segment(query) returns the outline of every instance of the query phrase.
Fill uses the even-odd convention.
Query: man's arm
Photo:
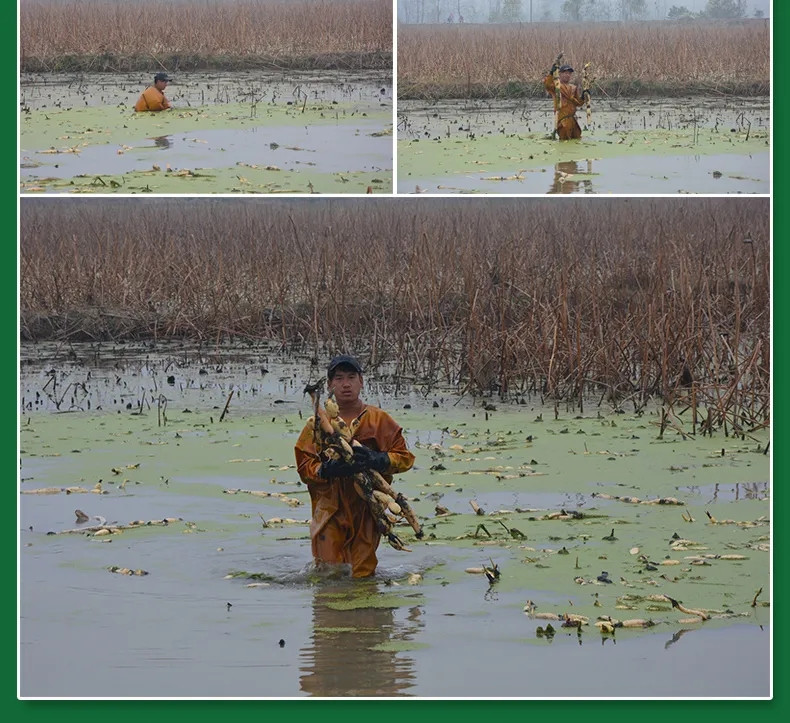
[[[578,85],[572,85],[573,91],[570,99],[576,107],[581,107],[584,103],[584,96],[580,93],[580,89]]]
[[[308,424],[303,429],[295,445],[295,455],[297,466],[297,471],[302,482],[306,483],[326,483],[327,481],[319,476],[319,470],[321,465],[321,461],[315,449],[312,425]]]
[[[355,460],[366,467],[375,469],[385,475],[389,476],[407,471],[413,466],[415,459],[413,454],[409,450],[402,433],[402,429],[389,414],[378,409],[374,411],[370,409],[366,420],[372,423],[366,432],[360,432],[358,436],[363,445],[370,448],[372,454],[363,451],[355,453]],[[373,463],[364,464],[366,460]]]
[[[405,472],[412,468],[415,460],[414,456],[409,450],[403,437],[401,428],[399,428],[392,441],[392,445],[387,451],[390,462],[390,466],[387,472],[392,474]]]
[[[335,460],[322,460],[315,449],[314,440],[314,431],[312,425],[307,424],[301,433],[295,446],[295,456],[297,464],[297,471],[303,483],[318,483],[325,484],[339,477],[351,477],[358,469],[341,459]]]

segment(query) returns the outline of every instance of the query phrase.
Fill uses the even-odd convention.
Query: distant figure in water
[[[557,114],[557,126],[556,130],[559,140],[580,139],[582,135],[581,130],[575,115],[577,110],[585,101],[585,94],[589,94],[589,90],[580,91],[578,86],[571,83],[571,78],[575,70],[569,65],[563,65],[558,68],[555,63],[544,80],[544,86],[547,92],[552,96]],[[558,101],[555,85],[554,73],[558,69],[560,97]]]
[[[161,72],[154,75],[153,84],[143,92],[135,105],[135,111],[139,112],[148,111],[162,111],[171,108],[170,103],[164,95],[164,91],[168,83],[171,79],[166,73]]]

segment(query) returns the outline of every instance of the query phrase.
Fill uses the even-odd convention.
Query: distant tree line
[[[398,5],[399,20],[408,23],[502,23],[563,21],[588,22],[618,20],[627,22],[659,17],[662,13],[657,2],[651,13],[648,0],[563,0],[560,4],[555,0],[399,0]],[[747,0],[707,0],[704,8],[696,13],[684,5],[672,5],[666,12],[666,20],[686,20],[698,18],[719,19],[736,19],[747,17]],[[754,10],[754,17],[763,17],[763,10]]]

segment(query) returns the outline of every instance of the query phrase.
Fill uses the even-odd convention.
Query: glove
[[[340,459],[336,460],[329,460],[322,462],[319,471],[319,476],[325,479],[329,479],[339,477],[346,477],[351,476],[360,470],[354,464],[348,463]]]
[[[559,68],[559,66],[555,63],[554,63],[551,68],[549,72],[549,73],[553,75]]]
[[[390,467],[390,459],[388,453],[375,451],[363,445],[354,447],[354,466],[363,469],[371,469],[383,473]]]
[[[581,98],[583,100],[585,100],[585,96],[588,97],[590,96],[590,90],[588,89],[584,89],[583,91],[582,89]]]

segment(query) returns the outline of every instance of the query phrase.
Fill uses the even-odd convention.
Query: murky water
[[[166,90],[174,109],[160,114],[134,114],[132,105],[151,79],[141,75],[39,75],[23,77],[21,88],[21,176],[23,192],[136,192],[184,193],[233,191],[260,192],[341,192],[390,191],[392,168],[392,84],[379,73],[346,74],[321,72],[299,74],[235,72],[181,74]]]
[[[165,169],[169,165],[175,170],[181,167],[204,169],[227,164],[234,165],[243,176],[251,164],[263,167],[269,165],[285,171],[313,171],[317,173],[333,173],[354,170],[381,172],[391,167],[391,143],[370,135],[380,129],[381,124],[375,121],[351,123],[340,123],[330,126],[312,126],[270,128],[263,126],[240,130],[208,130],[186,133],[177,133],[151,138],[147,144],[139,144],[122,154],[117,154],[115,146],[94,146],[86,148],[78,154],[65,154],[59,157],[57,167],[48,165],[29,173],[30,180],[44,177],[67,178],[80,174],[95,175],[118,175],[140,170]],[[348,150],[341,155],[336,153],[338,143],[342,143]],[[129,136],[124,145],[132,144],[137,141]]]
[[[766,99],[655,99],[641,100],[598,100],[589,126],[583,110],[576,114],[583,129],[583,140],[561,143],[548,139],[554,123],[550,103],[532,99],[520,103],[447,101],[427,106],[413,101],[398,104],[398,193],[567,193],[767,193],[769,189],[769,109]]]
[[[536,407],[504,404],[484,417],[474,399],[393,393],[393,384],[368,380],[367,398],[394,411],[418,459],[414,469],[397,481],[426,525],[426,539],[418,541],[407,531],[411,554],[380,547],[378,575],[367,582],[317,575],[310,563],[307,495],[293,468],[292,445],[308,406],[300,391],[312,372],[302,356],[284,360],[263,347],[201,353],[184,347],[26,345],[22,345],[21,489],[79,487],[83,492],[19,495],[22,696],[219,697],[388,696],[452,697],[764,697],[770,693],[770,608],[748,605],[757,587],[768,582],[767,560],[768,460],[753,440],[657,441],[645,419],[573,416],[536,423]],[[709,551],[744,551],[744,561],[712,561],[685,579],[680,567],[663,568],[676,582],[638,572],[628,548],[635,544],[656,557],[673,529],[704,543]],[[536,628],[547,621],[527,617],[522,610],[528,598],[545,612],[568,610],[591,614],[593,599],[602,601],[601,613],[654,618],[656,627],[602,636],[591,624],[579,633],[559,627],[552,639],[536,637]],[[667,591],[690,605],[731,608],[734,614],[695,624],[682,624],[667,607],[615,611],[614,602],[626,594]],[[62,531],[93,525],[97,519],[123,525],[137,519],[154,523],[103,537]],[[686,507],[626,505],[599,492],[643,497],[676,494]],[[562,507],[591,515],[574,523],[535,521],[542,512]],[[494,560],[503,572],[497,585],[464,570]],[[596,575],[606,565],[617,585],[573,584],[572,577]],[[706,524],[705,509],[722,519],[757,520],[745,527]],[[146,570],[146,576],[111,573],[112,566]],[[501,527],[523,529],[527,540],[511,540]],[[614,524],[620,543],[599,541]],[[489,513],[473,515],[468,501],[475,498]],[[442,519],[433,512],[438,503],[454,514]],[[74,509],[80,509],[93,520],[77,523]],[[680,511],[690,512],[698,522],[684,524]],[[218,421],[232,389],[228,418]],[[270,492],[265,498],[243,490]]]
[[[652,158],[648,161],[635,157],[581,161],[563,161],[547,167],[525,170],[501,167],[481,177],[469,174],[432,178],[428,177],[399,181],[399,193],[414,193],[417,187],[424,193],[482,193],[577,194],[624,193],[624,183],[628,184],[630,193],[644,194],[661,193],[768,193],[769,183],[765,171],[768,152],[746,156],[724,155],[683,155]]]

